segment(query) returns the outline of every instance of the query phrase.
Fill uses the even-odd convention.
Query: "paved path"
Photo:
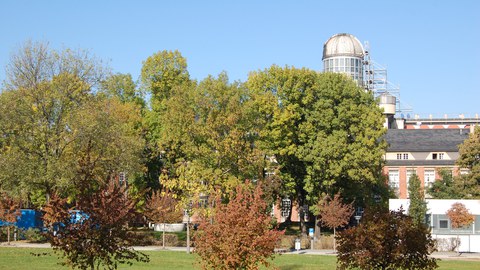
[[[480,261],[480,253],[463,253],[459,254],[455,252],[435,252],[431,255],[436,258],[448,260],[476,260]],[[296,254],[300,255],[305,254],[315,255],[319,255],[336,256],[335,252],[332,250],[318,250],[304,249],[297,251],[278,250],[283,254]],[[38,248],[51,248],[50,244],[46,243],[35,243],[15,242],[11,242],[9,246],[5,241],[0,244],[1,247],[15,247]],[[141,251],[177,251],[186,252],[186,247],[167,247],[164,249],[160,246],[137,246],[133,249]]]

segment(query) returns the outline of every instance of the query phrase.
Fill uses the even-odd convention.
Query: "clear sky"
[[[60,49],[65,47],[88,49],[98,57],[107,61],[114,72],[129,73],[137,80],[143,61],[157,51],[178,49],[187,60],[191,76],[199,80],[226,70],[231,80],[245,81],[249,72],[269,67],[273,64],[308,68],[321,71],[323,44],[331,36],[337,33],[351,33],[361,41],[369,41],[372,59],[388,68],[388,80],[400,86],[402,102],[411,106],[414,112],[424,116],[431,114],[438,116],[457,116],[461,113],[471,117],[480,111],[480,0],[437,1],[431,0],[374,1],[370,0],[314,1],[230,1],[226,0],[168,1],[99,1],[82,0],[72,1],[51,1],[0,0],[0,80],[5,80],[5,68],[11,53],[27,40],[49,42],[51,48]]]

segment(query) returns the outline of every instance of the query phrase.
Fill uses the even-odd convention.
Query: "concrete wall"
[[[458,237],[460,241],[460,246],[454,251],[465,252],[480,252],[480,235],[459,235]],[[457,235],[450,235],[432,234],[432,238],[437,240],[439,244],[438,248],[440,252],[441,251],[451,251],[452,246],[451,243],[457,239]]]

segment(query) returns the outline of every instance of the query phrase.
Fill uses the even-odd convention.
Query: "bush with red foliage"
[[[434,269],[438,267],[436,259],[428,256],[434,251],[434,242],[428,228],[422,224],[415,223],[412,218],[404,214],[402,209],[398,211],[389,211],[383,210],[367,211],[359,225],[346,230],[339,233],[337,237],[338,247],[337,263],[339,269]]]
[[[227,203],[222,203],[220,199],[217,199],[212,216],[208,217],[204,216],[194,237],[195,243],[195,252],[200,256],[200,264],[203,269],[259,269],[261,264],[269,266],[269,259],[273,258],[275,246],[284,232],[275,230],[271,226],[271,218],[268,212],[268,207],[262,197],[263,193],[260,185],[253,189],[251,184],[247,181],[245,184],[237,186],[236,191],[230,194],[230,201]]]
[[[115,184],[110,184],[93,193],[82,193],[77,197],[75,211],[68,204],[66,199],[54,195],[44,209],[44,224],[49,228],[46,237],[56,252],[60,252],[66,260],[65,264],[73,268],[86,269],[98,269],[102,266],[107,269],[116,269],[118,263],[126,263],[131,265],[133,260],[137,261],[148,262],[148,256],[131,248],[135,235],[127,229],[127,223],[135,218],[135,201],[129,198],[124,187],[120,187]]]

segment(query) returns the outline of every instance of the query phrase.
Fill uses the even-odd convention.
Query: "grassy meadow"
[[[58,264],[60,261],[52,251],[51,249],[37,248],[26,248],[0,247],[0,269],[7,270],[38,270],[47,269],[55,270],[67,269],[69,268]],[[196,255],[188,254],[176,251],[148,251],[144,252],[150,256],[150,263],[136,263],[132,266],[124,265],[120,265],[119,269],[177,269],[181,270],[194,269],[199,269],[195,265],[196,259]],[[335,269],[336,259],[334,256],[286,254],[277,255],[273,263],[282,270]],[[467,261],[443,260],[439,262],[440,270],[472,270],[480,269],[480,261]],[[35,256],[31,254],[44,254],[41,256]]]

